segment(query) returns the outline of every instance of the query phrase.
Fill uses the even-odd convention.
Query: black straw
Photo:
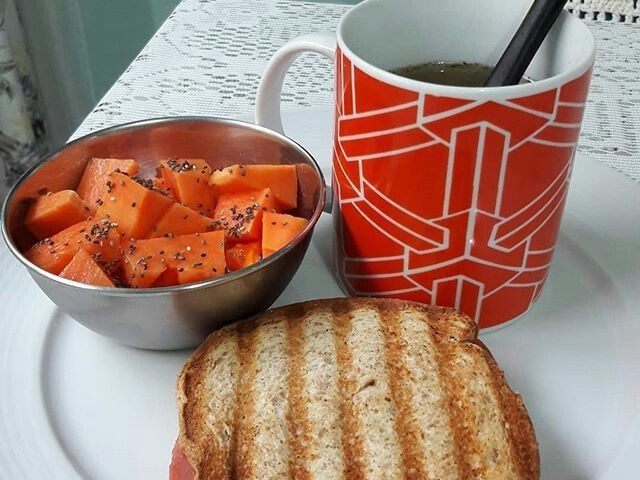
[[[511,41],[484,86],[489,87],[514,85],[519,83],[531,61],[535,55],[544,39],[560,14],[567,0],[535,0]]]

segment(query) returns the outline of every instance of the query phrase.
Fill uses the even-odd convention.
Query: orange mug
[[[256,101],[256,122],[282,132],[279,98],[286,71],[299,54],[310,51],[323,54],[335,61],[335,106],[333,170],[336,269],[343,288],[351,295],[391,297],[455,307],[473,317],[483,329],[500,326],[525,314],[542,292],[552,258],[565,202],[595,55],[594,39],[585,24],[563,11],[524,76],[535,81],[514,86],[485,88],[447,86],[417,81],[389,73],[394,68],[434,61],[495,64],[532,2],[528,1],[505,1],[426,0],[411,2],[366,0],[350,10],[342,19],[335,34],[318,33],[297,38],[280,49],[270,61],[260,85]]]

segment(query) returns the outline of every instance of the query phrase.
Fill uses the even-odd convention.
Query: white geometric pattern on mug
[[[519,284],[511,282],[524,272],[542,270],[548,268],[549,262],[530,268],[526,268],[528,256],[552,253],[553,249],[529,250],[530,238],[551,219],[565,200],[574,152],[575,143],[555,142],[535,137],[550,125],[557,128],[578,129],[580,124],[553,123],[559,104],[559,91],[555,91],[554,113],[538,112],[521,106],[517,108],[545,118],[545,123],[515,145],[510,145],[510,133],[486,121],[478,122],[452,129],[449,143],[423,126],[425,121],[443,118],[479,106],[478,102],[469,103],[461,107],[429,116],[423,117],[420,106],[425,104],[422,95],[418,101],[359,114],[339,115],[338,122],[365,116],[373,116],[417,107],[418,114],[414,124],[388,129],[341,136],[338,132],[336,145],[345,161],[358,163],[360,185],[354,185],[346,171],[341,171],[352,187],[359,195],[355,198],[342,199],[338,189],[337,194],[341,205],[351,204],[372,226],[396,243],[404,247],[404,268],[400,272],[370,275],[346,274],[346,278],[369,278],[402,277],[414,284],[415,288],[375,293],[380,294],[395,294],[421,290],[435,297],[440,284],[450,279],[458,282],[456,301],[458,305],[463,281],[476,283],[479,290],[476,318],[480,311],[482,300],[504,287],[534,287],[533,296],[537,295],[546,275],[535,282]],[[363,174],[362,162],[392,157],[397,154],[426,148],[438,143],[450,147],[445,190],[445,201],[442,214],[439,218],[424,219],[389,199],[371,184]],[[516,212],[508,216],[501,215],[502,192],[510,154],[529,141],[555,147],[572,149],[570,160],[548,187],[535,198]],[[455,142],[458,135],[473,129],[480,129],[477,152],[473,167],[474,177],[474,193],[472,201],[468,208],[451,213],[449,208],[456,158]],[[441,278],[434,281],[431,289],[418,283],[409,275],[441,268],[465,260],[483,263],[499,269],[513,271],[512,277],[497,289],[485,292],[485,285],[465,275]],[[493,211],[484,211],[478,208],[477,197],[481,175],[485,139],[488,131],[504,136],[504,146]],[[439,263],[418,268],[409,268],[408,253],[422,254],[449,249],[449,229],[438,224],[454,215],[468,215],[466,251],[454,258]],[[476,218],[479,213],[496,220],[487,246],[495,250],[510,252],[525,245],[519,267],[515,268],[477,258],[473,255],[471,248]],[[421,143],[387,151],[350,156],[343,147],[343,142],[347,142],[409,131],[417,129],[424,131],[430,138]],[[427,234],[409,231],[399,222],[368,201],[367,194],[371,190],[388,203],[388,211],[399,210],[404,214],[415,218],[424,224]],[[365,212],[365,208],[373,210],[384,219],[422,242],[430,244],[432,248],[416,248],[391,233]],[[380,258],[351,258],[344,256],[344,262],[361,261],[374,262],[400,258],[396,256]],[[438,232],[443,238],[433,238],[428,235],[430,228]],[[583,105],[563,103],[565,107],[581,108]],[[510,102],[502,102],[504,106],[515,107]],[[336,162],[336,168],[342,168],[341,162]],[[373,292],[355,292],[362,294]]]

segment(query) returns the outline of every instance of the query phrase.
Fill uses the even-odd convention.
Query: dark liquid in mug
[[[391,70],[392,73],[411,79],[425,82],[452,86],[475,87],[483,87],[492,72],[493,67],[485,64],[477,63],[456,63],[432,62],[407,66]],[[530,79],[524,78],[518,83],[530,83]]]

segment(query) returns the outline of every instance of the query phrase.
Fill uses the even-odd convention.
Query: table
[[[143,50],[80,126],[72,138],[109,126],[135,120],[168,115],[212,115],[232,117],[253,112],[255,94],[261,74],[268,60],[281,45],[298,35],[315,31],[334,31],[341,16],[351,7],[347,5],[304,2],[285,0],[183,0]],[[640,25],[587,21],[597,41],[598,54],[579,149],[640,182],[640,33]],[[285,107],[330,105],[332,96],[332,74],[329,62],[318,55],[304,55],[294,64],[285,82],[282,101]]]

